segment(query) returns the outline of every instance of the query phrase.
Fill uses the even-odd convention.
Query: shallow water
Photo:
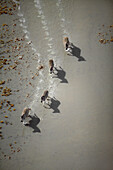
[[[20,128],[21,124],[18,124],[19,132],[21,135],[20,140],[25,139],[26,143],[23,147],[22,152],[18,155],[5,166],[5,170],[9,165],[10,169],[20,169],[57,170],[93,170],[112,170],[113,168],[113,118],[112,113],[113,115],[113,94],[112,90],[113,84],[113,57],[112,59],[113,44],[100,44],[98,36],[97,36],[99,32],[107,32],[109,36],[113,35],[113,28],[110,33],[108,27],[113,24],[112,21],[113,15],[112,8],[113,4],[112,0],[107,1],[103,0],[98,1],[82,0],[57,0],[53,1],[49,0],[24,0],[20,5],[18,12],[22,29],[26,34],[27,41],[32,41],[32,45],[34,52],[38,54],[37,65],[40,61],[44,65],[44,69],[40,73],[38,83],[29,105],[40,119],[39,128],[41,133],[34,133],[27,127]],[[45,89],[49,89],[51,98],[56,97],[57,100],[54,99],[54,103],[51,109],[46,109],[41,106],[39,102],[40,96]],[[63,36],[68,36],[70,40],[76,47],[76,56],[67,56],[63,49],[62,40]],[[48,60],[53,58],[55,65],[59,71],[59,78],[52,78],[48,73]],[[2,170],[4,165],[4,161],[2,164]]]

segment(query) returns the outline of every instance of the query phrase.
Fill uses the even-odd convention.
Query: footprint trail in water
[[[21,18],[19,19],[20,23],[21,28],[22,26],[23,31],[25,34],[25,38],[28,40],[27,43],[30,44],[31,48],[35,55],[36,57],[37,55],[37,66],[39,66],[39,64],[43,63],[43,59],[41,57],[41,53],[39,53],[39,49],[37,53],[37,50],[38,49],[36,49],[34,44],[33,44],[31,39],[30,38],[30,34],[28,30],[27,24],[26,23],[26,19],[24,17],[23,13],[21,12],[20,5],[19,5],[18,9],[18,13],[17,15]],[[40,77],[37,88],[34,90],[33,98],[31,103],[29,103],[28,107],[32,108],[32,111],[35,112],[35,108],[38,107],[38,102],[36,101],[40,101],[40,91],[43,89],[44,79],[43,71],[41,70],[40,69],[39,76],[40,74],[39,79]]]
[[[56,4],[57,8],[59,13],[60,25],[62,29],[63,34],[63,38],[65,36],[69,37],[69,34],[67,30],[65,29],[67,28],[65,24],[65,20],[66,21],[63,9],[61,0],[58,0]]]
[[[36,17],[40,17],[42,25],[42,29],[44,30],[45,34],[45,39],[47,42],[48,47],[47,52],[48,59],[46,64],[48,64],[49,59],[53,59],[56,64],[57,56],[56,58],[56,53],[54,49],[54,40],[52,36],[51,36],[49,31],[48,22],[45,15],[43,10],[42,8],[41,1],[39,0],[34,0],[35,4],[35,8],[36,7],[38,12],[38,16]],[[49,76],[48,89],[51,97],[52,96],[53,96],[57,85],[56,81],[50,77]],[[49,71],[48,72],[49,74]]]

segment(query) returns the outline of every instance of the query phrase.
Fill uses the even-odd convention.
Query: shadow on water
[[[36,126],[39,124],[40,120],[35,113],[33,116],[30,116],[31,119],[28,124],[25,125],[28,126],[32,128],[33,129],[33,133],[37,133],[35,132],[41,133],[40,129]]]
[[[80,55],[81,53],[81,49],[77,47],[72,43],[71,44],[70,48],[69,46],[70,52],[71,53],[67,55],[71,55],[74,56],[78,58],[78,61],[86,61],[85,58]]]
[[[60,110],[58,108],[61,103],[61,102],[54,97],[50,99],[49,103],[45,103],[50,107],[45,106],[45,108],[50,109],[54,110],[53,111],[53,113],[60,113]]]
[[[59,68],[61,69],[57,69],[55,66],[55,70],[58,72],[53,74],[56,75],[52,77],[55,78],[59,78],[61,80],[60,83],[68,83],[67,79],[65,78],[66,74],[66,73],[60,66]]]

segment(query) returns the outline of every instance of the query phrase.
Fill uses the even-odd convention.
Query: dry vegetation
[[[113,42],[113,25],[108,26],[102,25],[102,27],[98,30],[102,31],[98,33],[99,42],[102,44],[105,44]]]
[[[31,46],[29,46],[33,43],[28,43],[25,38],[25,33],[23,33],[21,29],[19,33],[18,31],[18,27],[19,17],[17,17],[17,13],[19,5],[19,3],[16,3],[11,0],[4,0],[0,1],[0,18],[5,16],[3,15],[7,15],[11,21],[11,23],[10,24],[5,22],[4,23],[0,25],[0,97],[1,95],[0,102],[0,140],[4,142],[5,138],[4,129],[8,128],[9,126],[13,126],[13,124],[11,121],[11,117],[16,110],[17,110],[16,107],[15,103],[12,102],[11,97],[15,98],[15,93],[18,93],[19,91],[18,89],[14,89],[13,86],[9,88],[10,82],[11,82],[15,83],[16,79],[15,80],[11,77],[5,78],[8,76],[3,76],[1,75],[6,75],[15,73],[19,80],[20,86],[21,86],[23,81],[25,81],[25,86],[27,87],[29,86],[34,87],[33,83],[39,75],[38,71],[44,68],[42,64],[38,66],[38,67],[34,73],[31,69],[31,64],[33,63],[29,63],[29,58],[30,56],[35,63],[35,61],[37,56],[32,52]],[[6,158],[10,160],[12,158],[12,154],[14,154],[21,151],[22,150],[17,142],[18,141],[12,142],[14,143],[9,144],[9,152],[5,153],[5,151],[0,148],[1,155],[0,159],[6,159]],[[23,66],[29,76],[29,78],[24,76],[23,73],[23,69],[22,71]],[[26,99],[30,97],[30,93],[26,93],[28,94],[25,94]],[[27,80],[30,79],[30,81]]]

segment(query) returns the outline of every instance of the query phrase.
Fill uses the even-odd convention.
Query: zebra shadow
[[[81,56],[81,49],[77,47],[72,43],[70,43],[70,46],[68,48],[68,55],[74,56],[78,58],[78,61],[86,61],[84,57]]]
[[[66,76],[66,73],[61,66],[59,66],[59,69],[55,67],[55,69],[56,71],[54,72],[54,75],[53,78],[57,78],[61,80],[60,83],[68,83],[67,79],[65,77]],[[56,73],[55,73],[56,72]]]
[[[46,104],[49,106],[45,106],[45,108],[50,109],[54,110],[53,111],[53,113],[60,113],[60,110],[58,108],[61,103],[61,102],[54,97],[52,98],[51,98],[49,102]]]
[[[35,132],[41,133],[41,130],[36,126],[39,124],[40,120],[36,114],[32,115],[34,116],[30,115],[31,120],[29,120],[29,122],[25,125],[31,127],[33,129],[33,133],[37,133]]]

